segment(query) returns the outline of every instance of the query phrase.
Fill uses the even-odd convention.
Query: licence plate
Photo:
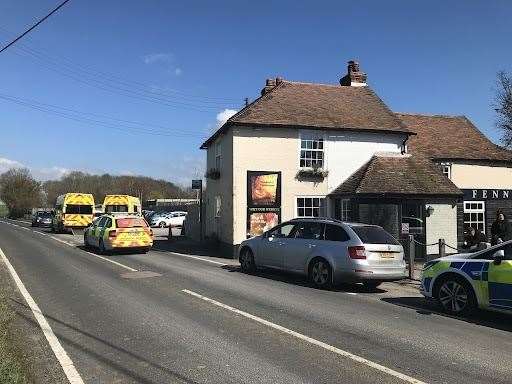
[[[380,252],[379,254],[382,259],[394,259],[395,257],[395,253],[391,252]]]

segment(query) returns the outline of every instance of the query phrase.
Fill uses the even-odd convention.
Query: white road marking
[[[350,359],[397,378],[405,382],[415,384],[427,384],[412,377],[396,371],[374,362],[340,349],[318,340],[312,338],[279,325],[259,317],[232,307],[189,290],[183,288],[182,292],[190,295],[237,314],[250,319],[274,329],[292,336],[304,341],[322,348],[339,355]]]
[[[345,292],[346,294],[351,295],[357,295],[357,293],[353,292]]]
[[[0,255],[3,261],[6,265],[10,273],[18,288],[31,310],[50,346],[52,350],[59,362],[70,384],[84,384],[84,383],[80,375],[76,369],[73,362],[68,355],[60,343],[37,304],[27,290],[13,267],[2,250],[0,248]]]
[[[6,222],[3,223],[20,228],[25,229],[34,233],[37,233],[43,236],[47,236],[54,240],[64,244],[72,247],[88,254],[126,269],[132,272],[137,272],[137,269],[132,268],[116,261],[110,259],[96,254],[94,253],[83,250],[76,248],[76,245],[70,242],[61,239],[55,236],[45,233],[29,229],[29,228]]]
[[[197,256],[190,255],[174,252],[170,252],[170,254],[188,258],[195,259],[223,266],[230,265],[222,262],[207,259]]]

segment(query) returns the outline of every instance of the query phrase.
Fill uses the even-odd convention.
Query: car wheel
[[[363,285],[367,291],[373,291],[377,289],[382,283],[381,281],[375,281],[369,280],[371,281],[365,281],[364,280]]]
[[[316,287],[324,289],[330,287],[332,282],[332,270],[329,264],[326,260],[321,258],[317,258],[312,261],[310,265],[309,272],[309,279]]]
[[[254,258],[254,256],[251,250],[247,248],[246,248],[244,249],[243,249],[239,257],[240,266],[243,273],[253,273],[256,269]]]
[[[165,228],[166,227],[166,223],[162,221],[163,222],[161,222],[157,225],[161,228]]]
[[[437,284],[434,295],[437,302],[445,312],[454,315],[468,315],[476,309],[477,303],[475,294],[470,284],[463,278],[456,275],[452,275],[444,278]]]

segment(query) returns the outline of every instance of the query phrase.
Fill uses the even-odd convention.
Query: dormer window
[[[300,161],[300,168],[324,168],[324,140],[322,136],[318,135],[305,134],[301,134]]]
[[[443,174],[448,178],[451,179],[451,164],[449,163],[441,163],[441,166]]]

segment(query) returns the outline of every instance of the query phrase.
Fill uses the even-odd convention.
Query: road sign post
[[[202,182],[201,178],[196,180],[192,180],[192,189],[197,190],[199,190],[199,214],[200,234],[200,241],[204,240],[203,239],[203,216],[202,211],[203,205],[202,190],[203,190],[202,186]]]

